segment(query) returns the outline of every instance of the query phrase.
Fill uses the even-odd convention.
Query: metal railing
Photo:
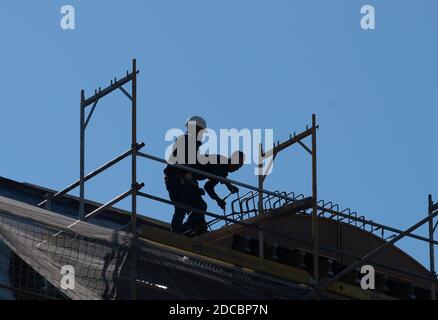
[[[187,166],[176,164],[170,164],[163,159],[140,151],[144,144],[138,144],[137,140],[136,119],[136,81],[138,72],[134,58],[132,72],[127,74],[123,79],[111,81],[111,85],[105,89],[96,91],[94,96],[86,99],[83,91],[81,91],[80,179],[61,191],[47,197],[39,206],[45,205],[47,209],[51,209],[52,201],[79,187],[80,191],[79,221],[99,214],[112,207],[122,199],[131,196],[132,200],[131,219],[131,232],[135,238],[137,234],[137,196],[176,206],[214,218],[214,224],[222,221],[228,224],[236,224],[248,228],[256,229],[259,233],[259,255],[263,259],[263,233],[267,233],[312,246],[313,262],[314,293],[317,294],[335,281],[340,279],[360,264],[367,261],[384,248],[394,243],[404,237],[409,237],[429,243],[431,264],[430,269],[430,280],[433,285],[431,289],[432,298],[435,298],[435,288],[436,278],[434,260],[434,245],[438,244],[433,235],[438,225],[433,223],[433,219],[438,215],[438,204],[434,204],[430,196],[428,217],[424,219],[405,231],[390,227],[368,220],[349,209],[340,211],[339,205],[321,200],[317,201],[316,168],[316,126],[315,114],[312,118],[312,126],[301,133],[292,137],[282,144],[278,143],[273,149],[267,152],[263,152],[261,147],[261,157],[276,156],[279,152],[296,143],[300,145],[312,155],[312,208],[301,212],[312,215],[312,243],[292,236],[280,234],[253,224],[244,223],[244,218],[261,214],[305,198],[303,194],[297,194],[266,190],[262,187],[265,176],[260,179],[258,187],[231,179],[225,178]],[[227,215],[220,215],[204,211],[142,192],[143,184],[137,182],[137,157],[151,160],[222,182],[235,185],[250,190],[245,194],[231,202],[232,212]],[[118,89],[132,101],[132,141],[130,149],[87,175],[84,171],[85,157],[85,131],[98,102],[102,97]],[[390,240],[361,258],[325,283],[319,284],[318,279],[318,259],[319,253],[318,232],[318,221],[319,217],[327,217],[374,233],[380,230],[384,239],[386,231],[393,233]],[[85,182],[89,180],[129,156],[131,156],[131,189],[98,208],[91,213],[85,214]],[[429,238],[412,233],[420,226],[429,222]],[[133,255],[132,292],[132,298],[136,299],[135,268],[135,255]],[[307,147],[301,140],[312,135],[312,148]],[[128,93],[122,86],[128,82],[132,82],[132,94]],[[93,105],[86,119],[85,117],[85,107]],[[322,246],[323,250],[334,250]],[[255,200],[258,196],[258,202],[257,206]],[[234,208],[238,204],[238,211]]]

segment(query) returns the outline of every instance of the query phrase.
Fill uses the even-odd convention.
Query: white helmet
[[[197,125],[196,126],[201,128],[202,129],[206,129],[207,127],[206,121],[201,117],[197,116],[191,116],[186,122],[185,126],[188,128],[189,122],[193,122]]]

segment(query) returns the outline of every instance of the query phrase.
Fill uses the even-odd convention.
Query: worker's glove
[[[218,199],[217,202],[218,206],[222,209],[225,209],[226,205],[226,202],[222,199]]]
[[[231,185],[230,186],[229,184],[228,189],[232,194],[238,193],[239,192],[239,188],[235,186]]]

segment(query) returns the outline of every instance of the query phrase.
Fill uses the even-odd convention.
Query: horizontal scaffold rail
[[[119,80],[114,79],[116,80],[111,85],[101,90],[99,88],[99,91],[89,98],[84,100],[82,104],[82,107],[86,107],[94,103],[103,97],[118,89],[122,90],[123,93],[126,94],[122,86],[132,80],[134,76],[134,72],[132,72],[123,78]],[[136,74],[140,73],[136,70]]]
[[[183,204],[179,203],[156,196],[142,192],[138,192],[137,195],[151,200],[156,201],[181,208],[198,214],[200,213],[205,215],[222,221],[226,221],[243,227],[244,228],[248,228],[264,232],[268,234],[307,245],[311,244],[309,241],[289,235],[285,235],[274,231],[268,230],[256,224],[251,224],[233,219],[228,216],[222,216],[211,212],[205,211]],[[438,284],[438,280],[434,278],[415,273],[397,268],[393,266],[384,264],[374,261],[372,261],[375,265],[389,269],[393,271],[399,272],[403,272],[417,278],[430,281]],[[319,249],[336,254],[340,252],[336,249],[321,245]],[[361,259],[362,257],[351,254],[347,252],[342,253],[347,257],[353,259],[357,261]]]
[[[438,211],[434,213],[418,222],[409,228],[378,247],[372,250],[357,261],[347,267],[343,270],[320,285],[312,290],[306,298],[316,294],[318,292],[327,288],[332,284],[341,279],[353,270],[358,267],[362,264],[368,261],[382,251],[383,249],[395,244],[398,241],[412,232],[419,228],[430,220],[438,216]],[[431,281],[435,280],[431,275]]]
[[[129,150],[125,152],[113,159],[98,168],[84,177],[84,181],[87,181],[91,179],[119,162],[132,154],[132,150],[130,148]],[[80,180],[78,180],[73,183],[64,189],[54,194],[49,197],[51,199],[57,198],[64,195],[78,187],[80,184]],[[48,200],[47,199],[36,205],[40,207],[46,204]],[[145,145],[146,144],[142,143],[137,145],[137,150],[139,150],[145,146]]]
[[[362,223],[369,225],[378,229],[384,229],[384,230],[399,234],[403,233],[404,231],[391,227],[387,226],[368,220],[358,217],[351,216],[347,214],[334,210],[319,206],[318,205],[318,209],[325,212],[338,216]],[[428,238],[411,233],[408,233],[407,236],[410,237],[415,238],[415,239],[427,242],[431,242],[437,245],[438,245],[438,241],[435,240],[431,241]]]
[[[263,189],[244,183],[234,180],[222,177],[200,170],[185,165],[175,164],[170,164],[165,160],[155,156],[141,152],[138,152],[137,155],[141,157],[162,163],[181,170],[196,174],[228,184],[232,184],[258,192],[265,194],[271,195],[275,197],[294,202],[296,201],[296,199]]]
[[[308,244],[309,243],[305,240],[291,236],[282,234],[274,231],[268,230],[255,224],[250,224],[226,217],[210,212],[198,209],[194,207],[180,203],[179,203],[159,197],[139,191],[137,195],[145,198],[163,203],[170,205],[173,205],[186,210],[191,211],[198,214],[200,213],[210,217],[219,219],[225,221],[248,228],[253,229],[260,231],[289,240],[296,241],[301,243]]]
[[[234,180],[222,177],[200,170],[185,165],[175,164],[171,164],[167,161],[158,157],[148,154],[142,152],[138,152],[137,155],[142,157],[168,165],[172,167],[196,174],[204,176],[208,178],[214,179],[224,183],[229,183],[249,189],[254,191],[259,192],[270,195],[277,198],[293,202],[297,201],[296,199],[277,193],[263,189],[244,183]],[[390,227],[370,221],[359,218],[352,217],[337,211],[322,207],[318,206],[318,210],[324,211],[339,216],[344,217],[360,222],[366,223],[370,225],[378,228],[382,228],[388,231],[400,234],[400,233],[404,232],[395,228]],[[430,243],[429,239],[409,232],[406,236],[414,238],[423,241]],[[438,241],[433,240],[433,243],[438,245]]]
[[[301,140],[305,139],[307,137],[312,135],[314,129],[310,128],[305,131],[299,134],[292,137],[288,140],[282,143],[277,145],[273,148],[270,150],[263,153],[263,158],[267,158],[271,156],[274,156],[283,150],[293,145],[293,144],[301,142]],[[317,129],[320,127],[316,126],[315,128]]]

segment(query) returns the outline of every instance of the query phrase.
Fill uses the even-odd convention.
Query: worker
[[[199,169],[206,172],[223,178],[227,177],[229,173],[235,172],[243,166],[245,158],[244,153],[240,151],[235,151],[230,159],[220,155],[203,155],[208,158],[209,162],[198,166]],[[185,232],[190,232],[192,236],[199,235],[208,232],[204,214],[194,214],[192,212],[184,225]],[[208,179],[204,186],[204,189],[212,199],[216,201],[219,207],[225,210],[226,204],[225,200],[218,196],[215,190],[215,188],[219,182],[218,180],[209,178],[205,176],[199,176],[198,180]],[[231,184],[222,182],[232,194],[236,193],[240,190]]]
[[[207,205],[202,198],[203,190],[199,188],[196,175],[182,169],[173,167],[169,164],[177,164],[184,165],[195,169],[198,162],[199,148],[202,145],[201,138],[207,127],[206,121],[202,118],[198,116],[193,116],[188,119],[186,123],[187,133],[178,137],[172,147],[172,151],[168,160],[168,164],[164,170],[166,188],[168,192],[171,201],[203,210],[207,210]],[[175,209],[171,223],[171,231],[180,234],[184,232],[187,225],[184,228],[183,223],[188,210],[175,205]]]

